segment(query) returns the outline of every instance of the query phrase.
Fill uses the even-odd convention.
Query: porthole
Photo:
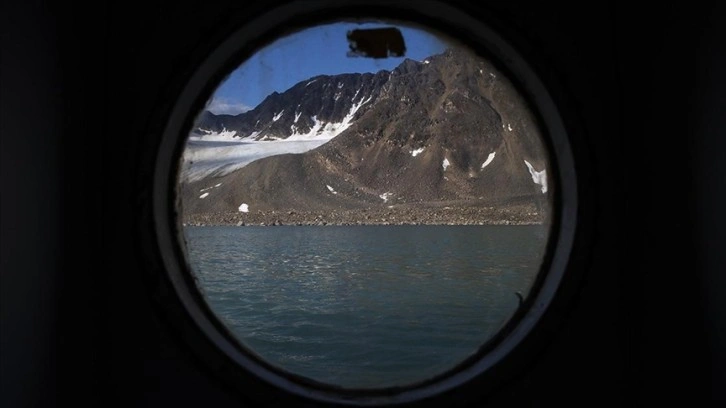
[[[452,391],[493,370],[529,335],[554,297],[566,268],[574,237],[577,194],[573,161],[561,115],[547,90],[520,54],[486,25],[449,6],[433,1],[413,10],[405,1],[369,9],[335,7],[333,3],[292,2],[245,24],[221,43],[192,75],[172,111],[160,145],[155,175],[154,217],[166,274],[192,326],[222,355],[231,377],[238,369],[283,392],[312,401],[371,405],[418,401]]]

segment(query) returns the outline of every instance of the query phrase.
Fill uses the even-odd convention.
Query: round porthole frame
[[[486,23],[443,1],[423,1],[412,4],[406,0],[386,1],[355,0],[341,4],[333,0],[314,1],[290,1],[251,19],[229,35],[207,56],[186,81],[170,111],[159,141],[154,167],[151,205],[158,255],[163,265],[164,281],[174,300],[164,305],[165,309],[175,308],[172,319],[188,334],[191,345],[229,384],[257,381],[260,389],[250,390],[249,383],[239,389],[257,402],[286,399],[310,403],[374,406],[432,402],[458,391],[480,394],[487,391],[486,379],[499,375],[511,376],[516,367],[522,365],[521,359],[508,358],[533,332],[556,297],[562,297],[560,289],[562,281],[572,268],[571,257],[581,219],[580,198],[575,159],[562,113],[547,87],[527,61],[508,41]],[[531,105],[540,122],[555,184],[554,211],[547,250],[536,288],[510,324],[473,357],[452,370],[425,382],[410,386],[367,390],[348,390],[326,384],[320,384],[276,369],[243,350],[215,317],[202,298],[185,261],[177,216],[176,188],[179,159],[192,120],[225,74],[256,50],[283,34],[303,28],[340,20],[378,20],[413,24],[439,31],[460,41],[474,51],[486,56],[503,69]]]

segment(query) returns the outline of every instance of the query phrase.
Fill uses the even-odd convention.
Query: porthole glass
[[[540,283],[555,213],[553,168],[539,114],[500,63],[444,35],[415,25],[384,21],[373,23],[338,22],[313,26],[280,38],[257,50],[220,82],[187,131],[177,179],[178,226],[186,263],[206,307],[241,349],[278,372],[345,389],[377,389],[418,384],[456,370],[499,337],[522,315]],[[368,40],[375,45],[400,35],[402,43],[383,42],[384,56],[373,57]]]

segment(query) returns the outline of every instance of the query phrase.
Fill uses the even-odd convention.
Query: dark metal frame
[[[561,283],[566,279],[577,282],[584,256],[572,257],[576,241],[589,238],[580,231],[589,218],[583,216],[581,194],[577,173],[586,164],[576,161],[571,145],[574,116],[564,120],[560,91],[556,102],[551,91],[556,84],[543,82],[525,57],[486,22],[469,15],[463,8],[440,1],[349,1],[321,0],[317,1],[291,1],[247,21],[212,50],[188,79],[168,114],[155,159],[150,205],[152,209],[157,247],[152,250],[163,266],[155,269],[161,284],[156,290],[158,301],[172,325],[176,325],[191,347],[215,373],[252,400],[263,402],[275,401],[370,406],[441,402],[457,393],[476,395],[488,392],[527,364],[531,353],[519,352],[519,357],[513,357],[521,348],[543,343],[562,316],[557,313],[546,313],[553,303],[565,304],[578,287],[573,283],[563,292]],[[419,384],[376,390],[350,390],[319,383],[284,372],[266,363],[242,347],[218,320],[203,300],[185,259],[177,210],[177,176],[180,155],[192,121],[223,77],[258,49],[282,35],[306,27],[327,22],[361,18],[430,27],[459,40],[498,65],[526,98],[538,117],[548,150],[555,207],[547,253],[539,279],[522,308],[500,333],[482,347],[477,354],[450,371]]]

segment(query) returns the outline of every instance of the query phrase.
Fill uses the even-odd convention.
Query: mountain
[[[194,135],[202,139],[209,133],[232,132],[240,140],[270,146],[277,143],[319,138],[328,141],[305,153],[276,155],[255,160],[233,171],[182,183],[182,206],[185,214],[241,211],[241,204],[248,211],[260,210],[351,209],[376,206],[417,205],[448,202],[474,206],[536,203],[541,210],[548,197],[545,150],[535,117],[511,82],[492,64],[461,49],[450,49],[420,62],[407,59],[393,70],[362,74],[321,75],[299,83],[283,93],[273,93],[254,109],[236,116],[203,113],[197,119]]]
[[[318,137],[333,133],[337,135],[348,127],[356,114],[362,115],[375,103],[381,88],[388,80],[388,72],[381,71],[376,74],[369,73],[361,74],[343,74],[332,76],[321,75],[299,83],[282,94],[274,92],[263,100],[256,108],[238,115],[216,115],[205,110],[196,121],[195,133],[202,134],[211,132],[236,131],[238,136],[260,141],[269,141],[294,137]]]

